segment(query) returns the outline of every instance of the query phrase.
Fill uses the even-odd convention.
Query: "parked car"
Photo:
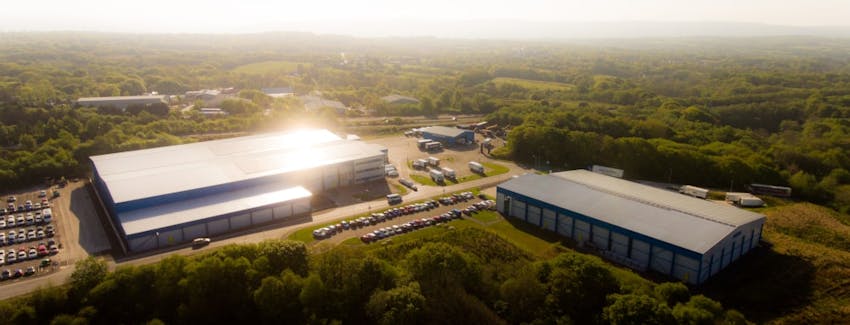
[[[18,269],[13,273],[12,278],[19,278],[23,276],[24,275],[24,271],[22,269]]]
[[[201,247],[207,245],[211,242],[211,239],[206,237],[203,237],[199,238],[195,238],[192,242],[192,246],[196,248]]]
[[[4,269],[0,274],[0,280],[7,280],[11,278],[12,276],[12,271],[9,269]]]
[[[59,251],[59,249],[57,245],[53,244],[54,245],[49,245],[49,250],[51,255],[54,255],[58,253]]]
[[[47,196],[47,192],[45,190],[41,190],[39,193],[38,197],[43,198]]]
[[[36,272],[35,268],[33,266],[29,266],[24,273],[24,276],[31,276],[35,274]]]
[[[13,263],[17,262],[17,252],[16,252],[13,250],[12,250],[8,252],[6,256],[6,260],[7,264],[13,264]]]

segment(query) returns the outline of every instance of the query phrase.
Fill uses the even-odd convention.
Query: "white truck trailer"
[[[473,162],[469,162],[468,166],[472,172],[482,174],[484,173],[484,166],[481,164],[477,162],[471,161]]]
[[[444,167],[442,168],[442,172],[446,178],[454,180],[455,178],[456,180],[456,173],[453,169]]]
[[[710,190],[690,185],[685,185],[680,187],[679,191],[680,193],[699,198],[706,199],[707,199],[709,191]]]
[[[432,180],[437,183],[442,183],[446,180],[443,174],[440,170],[434,169],[429,169],[429,174]]]

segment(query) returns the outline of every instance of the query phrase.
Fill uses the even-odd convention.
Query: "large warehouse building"
[[[472,131],[452,127],[438,126],[432,126],[420,129],[423,138],[443,143],[448,146],[458,144],[470,144],[474,142],[474,132]]]
[[[131,105],[145,105],[162,103],[160,104],[167,104],[166,96],[162,95],[152,95],[148,96],[123,96],[101,97],[90,97],[80,98],[76,101],[76,105],[88,107],[113,107],[121,109],[125,109]]]
[[[580,245],[594,247],[610,259],[638,270],[654,270],[692,284],[699,285],[759,244],[765,216],[724,204],[704,200],[584,170],[576,170],[546,175],[529,174],[517,177],[497,186],[497,209],[506,216],[517,218],[573,239]]]
[[[309,214],[311,194],[334,188],[383,179],[387,152],[384,147],[359,141],[344,140],[327,130],[303,130],[294,132],[266,134],[103,155],[90,157],[93,167],[93,184],[122,242],[123,250],[137,252],[187,242],[199,237],[213,236],[293,217]]]

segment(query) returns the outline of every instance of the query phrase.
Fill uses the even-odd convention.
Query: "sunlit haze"
[[[138,1],[86,0],[77,1],[6,1],[0,14],[0,31],[80,30],[91,31],[153,33],[237,33],[286,30],[371,36],[422,35],[451,36],[453,24],[473,21],[489,23],[480,25],[498,27],[498,22],[546,23],[559,22],[739,22],[788,26],[846,26],[850,11],[850,0],[790,0],[782,1],[760,0],[696,0],[692,1],[652,0],[633,1],[627,0],[582,1],[570,0],[532,0],[523,2],[502,0],[453,0],[413,1],[379,0],[348,1],[332,0],[300,1],[264,1],[256,0],[234,1],[168,1],[160,0]]]

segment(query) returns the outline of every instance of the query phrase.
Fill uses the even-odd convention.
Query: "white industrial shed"
[[[94,187],[108,213],[126,251],[142,251],[187,242],[199,237],[213,236],[310,213],[311,194],[339,187],[383,179],[387,151],[384,147],[359,141],[344,140],[327,130],[300,130],[294,132],[266,134],[111,154],[91,157]]]
[[[520,219],[570,238],[582,245],[596,248],[607,258],[641,271],[649,269],[669,275],[691,284],[700,284],[758,245],[765,219],[762,215],[724,204],[700,199],[584,170],[576,170],[546,175],[527,174],[500,184],[497,189],[497,209],[504,215]]]

